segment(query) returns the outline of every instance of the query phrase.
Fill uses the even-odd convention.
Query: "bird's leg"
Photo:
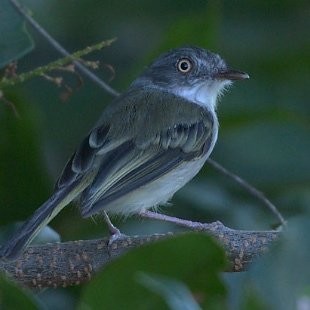
[[[107,213],[105,212],[107,211],[103,211],[103,214],[104,220],[106,223],[108,227],[109,232],[111,236],[116,235],[120,235],[121,233],[119,229],[115,226],[114,226],[109,217]]]
[[[146,210],[146,211],[141,212],[140,211],[139,216],[145,218],[158,220],[176,224],[176,225],[185,227],[194,230],[199,230],[197,231],[208,229],[213,230],[220,226],[220,227],[224,227],[222,223],[218,221],[211,223],[204,223],[181,219],[179,218],[166,215]]]
[[[106,223],[107,224],[110,235],[110,237],[108,243],[108,247],[111,248],[112,248],[113,243],[121,239],[123,239],[127,237],[126,235],[121,233],[119,229],[115,226],[114,226],[105,210],[103,213],[104,220]]]
[[[187,227],[192,225],[189,225],[193,223],[194,222],[170,216],[163,214],[146,210],[144,211],[139,213],[140,217],[151,219],[153,219],[168,222],[176,224],[181,226],[185,226]]]

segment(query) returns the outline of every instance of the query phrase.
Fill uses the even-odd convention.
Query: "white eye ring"
[[[192,62],[187,58],[184,58],[180,59],[177,63],[177,68],[179,72],[184,73],[188,73],[192,68]]]

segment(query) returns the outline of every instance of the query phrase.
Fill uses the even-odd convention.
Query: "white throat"
[[[215,111],[217,103],[217,98],[222,94],[226,87],[232,84],[232,82],[227,80],[221,81],[216,80],[212,80],[195,86],[181,87],[173,91],[176,95],[180,96],[188,100],[196,103],[207,108],[211,111]]]

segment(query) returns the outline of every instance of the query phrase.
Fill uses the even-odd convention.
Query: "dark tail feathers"
[[[0,250],[0,259],[6,259],[10,260],[18,257],[24,247],[26,247],[42,228],[46,225],[69,203],[78,195],[75,185],[69,189],[67,187],[57,191],[40,207],[36,210],[32,217],[25,222],[17,231],[13,236]]]

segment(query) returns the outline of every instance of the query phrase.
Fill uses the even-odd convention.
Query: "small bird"
[[[169,51],[161,55],[129,86],[128,90],[114,100],[104,111],[99,121],[82,142],[65,166],[56,184],[52,195],[21,227],[9,241],[0,249],[0,258],[11,259],[18,257],[22,250],[38,233],[47,224],[67,205],[74,200],[79,201],[81,216],[85,218],[98,214],[103,214],[109,223],[108,214],[117,214],[126,215],[137,214],[151,208],[166,204],[172,196],[198,173],[214,148],[218,134],[218,122],[216,113],[217,99],[233,81],[246,79],[250,76],[243,72],[230,69],[219,55],[198,47],[186,46]]]

